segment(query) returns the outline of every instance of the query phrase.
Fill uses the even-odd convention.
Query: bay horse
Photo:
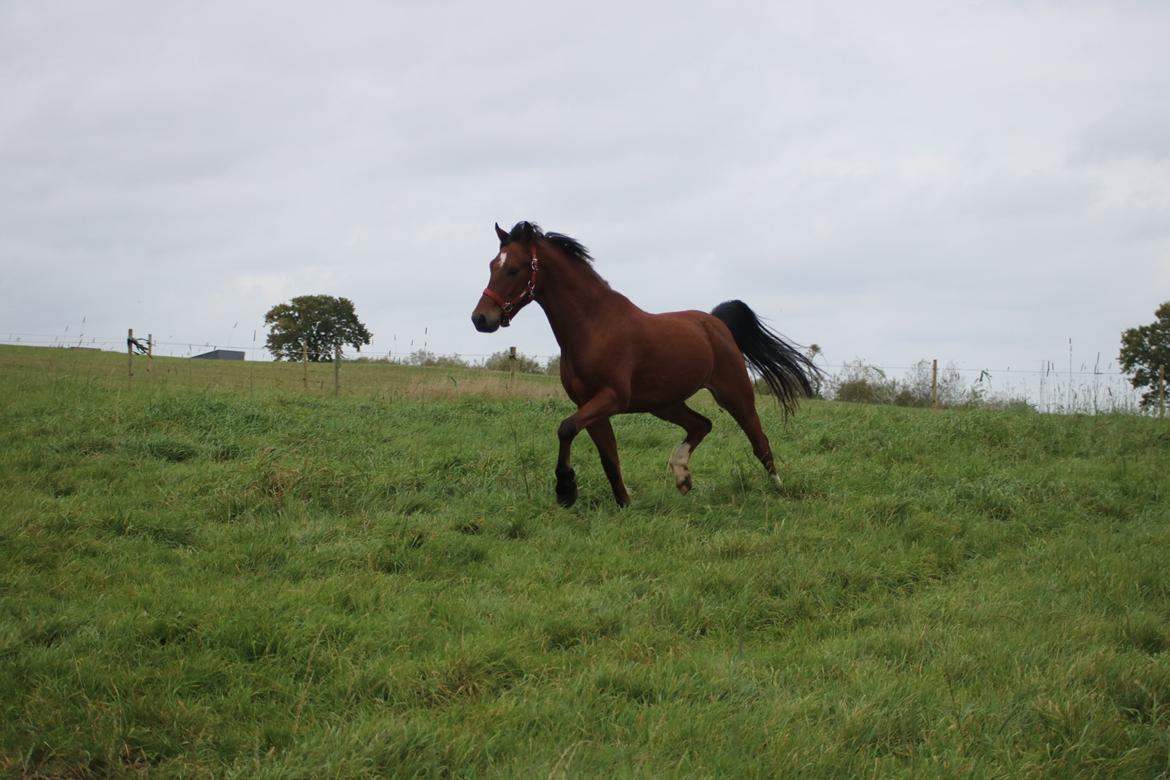
[[[624,508],[632,501],[623,481],[611,416],[644,411],[684,428],[686,435],[668,459],[678,490],[685,495],[693,485],[688,461],[712,427],[711,421],[688,406],[687,399],[705,387],[745,431],[755,455],[778,487],[780,483],[770,446],[757,414],[749,365],[760,374],[787,414],[795,411],[799,396],[812,396],[811,380],[821,371],[792,345],[763,324],[748,306],[738,299],[722,303],[710,313],[692,311],[652,314],[640,309],[595,273],[589,251],[576,239],[554,232],[543,233],[537,224],[524,221],[507,231],[495,225],[500,248],[491,260],[489,281],[470,318],[478,332],[492,332],[507,326],[522,308],[535,300],[544,311],[561,350],[560,373],[564,389],[578,409],[558,426],[559,454],[555,470],[557,502],[568,508],[579,494],[570,456],[572,441],[581,430],[587,431],[595,444],[617,503]]]

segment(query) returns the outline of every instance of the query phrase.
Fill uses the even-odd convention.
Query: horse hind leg
[[[675,479],[677,489],[685,496],[693,487],[693,481],[688,462],[694,451],[712,428],[712,421],[691,409],[684,403],[654,412],[659,418],[677,424],[686,431],[686,437],[674,450],[669,460],[669,467]]]
[[[769,441],[763,430],[755,405],[754,391],[745,369],[741,380],[737,377],[731,381],[723,382],[711,389],[716,402],[734,418],[748,438],[755,455],[778,488],[783,486],[776,469]]]

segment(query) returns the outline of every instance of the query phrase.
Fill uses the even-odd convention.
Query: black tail
[[[795,413],[800,395],[810,397],[815,393],[811,382],[823,374],[811,360],[760,321],[756,314],[743,301],[733,300],[719,304],[711,313],[726,324],[750,367],[762,377],[787,413]]]

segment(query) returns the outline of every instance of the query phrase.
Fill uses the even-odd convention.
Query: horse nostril
[[[486,317],[483,313],[476,315],[472,314],[472,319],[473,323],[477,329],[482,330],[486,325]]]

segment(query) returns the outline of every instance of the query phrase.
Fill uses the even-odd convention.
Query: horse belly
[[[688,314],[660,315],[653,339],[647,339],[648,346],[642,350],[631,378],[631,411],[652,411],[685,401],[708,384],[714,368],[714,357],[709,337],[704,328]]]
[[[562,384],[571,399],[580,406],[603,389],[614,389],[622,401],[622,411],[635,412],[655,411],[684,401],[709,384],[715,365],[714,349],[709,334],[701,321],[706,315],[700,312],[680,312],[660,315],[644,315],[645,319],[611,338],[594,344],[588,352],[573,354],[562,353],[561,370]]]

